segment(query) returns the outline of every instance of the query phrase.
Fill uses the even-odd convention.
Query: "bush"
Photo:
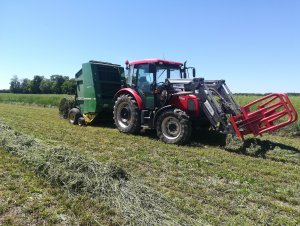
[[[62,98],[59,105],[59,113],[60,117],[65,118],[63,119],[67,119],[68,118],[68,114],[71,108],[75,107],[75,99],[73,98]]]

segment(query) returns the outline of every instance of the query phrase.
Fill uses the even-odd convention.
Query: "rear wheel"
[[[192,129],[190,120],[186,113],[178,109],[169,109],[161,113],[161,114],[158,118],[156,124],[156,128],[158,137],[163,141],[166,143],[175,144],[183,144],[189,141],[189,139],[191,135],[191,131]]]
[[[115,124],[120,132],[134,134],[138,133],[140,130],[141,125],[140,120],[140,111],[135,100],[132,96],[126,94],[118,97],[115,103],[114,108],[114,118]]]
[[[69,112],[68,117],[68,119],[71,124],[76,125],[78,124],[78,121],[81,116],[80,110],[76,108],[72,108]]]

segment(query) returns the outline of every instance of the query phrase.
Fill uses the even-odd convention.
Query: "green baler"
[[[89,123],[96,117],[98,113],[105,112],[113,112],[113,98],[116,92],[121,88],[125,81],[124,68],[119,65],[106,62],[94,61],[89,61],[89,62],[82,64],[82,68],[77,72],[75,76],[77,88],[77,94],[76,92],[75,103],[77,108],[71,110],[69,114],[70,121],[74,124],[85,122]],[[77,117],[79,110],[83,118]]]

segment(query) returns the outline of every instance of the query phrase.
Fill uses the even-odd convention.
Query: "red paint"
[[[243,138],[243,136],[251,133],[256,136],[268,132],[272,132],[280,128],[292,123],[296,121],[298,117],[297,113],[294,108],[286,94],[274,93],[276,94],[270,94],[261,98],[241,107],[242,113],[238,115],[230,117],[230,121],[237,135]],[[256,108],[254,112],[252,108]]]
[[[175,96],[171,97],[170,101],[169,99],[169,104],[173,105],[182,110],[186,110],[187,108],[187,97],[188,99],[187,95],[183,95],[181,96]]]
[[[176,96],[172,96],[170,100],[169,99],[169,104],[173,105],[174,106],[179,109],[184,111],[190,115],[192,115],[196,117],[200,116],[199,115],[200,110],[199,105],[198,99],[196,95],[180,95]],[[195,109],[195,111],[189,111],[188,108],[188,100],[191,99],[194,101]]]
[[[195,110],[196,108],[195,115],[196,117],[200,116],[200,112],[199,99],[196,95],[189,95],[189,98],[193,100],[195,105]]]
[[[161,62],[163,63],[176,65],[180,66],[184,64],[182,63],[173,61],[158,59],[143,59],[145,60],[140,60],[132,62],[130,62],[130,65],[142,64],[157,63]]]
[[[134,97],[138,105],[139,110],[143,110],[144,108],[144,104],[140,96],[139,95],[134,89],[130,88],[122,88],[124,89],[120,89],[115,95],[114,99],[115,99],[119,96],[123,94],[129,94]]]

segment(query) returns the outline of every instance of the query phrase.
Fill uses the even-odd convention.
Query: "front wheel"
[[[158,137],[163,141],[166,143],[173,144],[183,144],[189,141],[191,135],[191,131],[192,129],[190,120],[186,113],[178,109],[169,109],[161,113],[161,114],[158,118],[156,124],[156,128]]]

